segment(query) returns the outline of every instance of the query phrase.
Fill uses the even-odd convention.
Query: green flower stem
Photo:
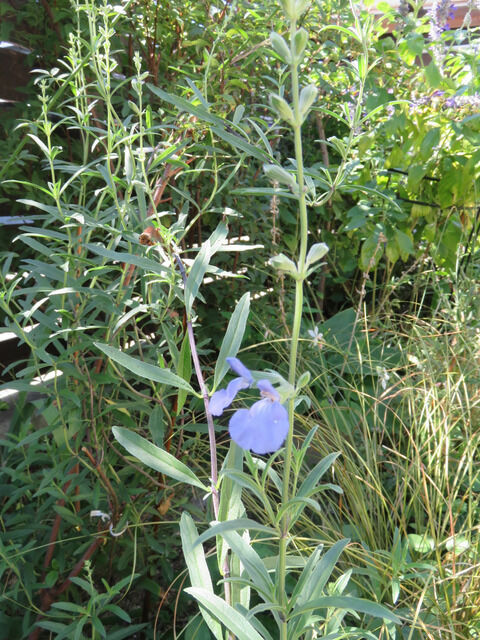
[[[299,208],[300,236],[298,266],[299,273],[304,275],[307,250],[308,234],[308,219],[304,185],[303,154],[301,132],[301,118],[299,104],[299,83],[297,62],[293,61],[291,67],[293,110],[295,119],[294,134],[295,155],[297,166],[297,181],[299,192]],[[288,382],[294,387],[296,383],[296,366],[303,306],[303,284],[304,276],[296,281],[294,315],[290,346]],[[288,404],[289,421],[290,427],[286,442],[282,497],[282,506],[289,500],[290,481],[293,446],[294,416],[295,398],[291,397]],[[287,596],[285,591],[286,569],[286,557],[288,542],[289,518],[286,513],[281,524],[282,535],[280,542],[278,575],[280,600],[285,612],[287,607]],[[290,41],[292,45],[296,29],[296,21],[292,21],[290,29]],[[287,624],[285,620],[281,628],[281,640],[287,640]]]

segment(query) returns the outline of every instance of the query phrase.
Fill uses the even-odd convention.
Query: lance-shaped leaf
[[[284,12],[288,18],[292,21],[296,19],[296,13],[295,8],[296,4],[296,0],[280,0],[281,5]]]
[[[272,107],[276,112],[278,116],[293,126],[295,125],[295,117],[293,111],[285,99],[272,93],[269,97],[270,103]]]
[[[246,610],[248,610],[250,605],[251,585],[247,579],[244,583],[242,578],[240,577],[238,581],[234,579],[231,590],[231,604],[236,608],[242,607]],[[232,554],[230,560],[230,574],[235,578],[244,574],[244,568],[239,557],[235,554]],[[242,537],[248,545],[250,542],[250,536],[247,530],[243,532]],[[224,541],[226,548],[228,548],[225,541]]]
[[[307,269],[312,265],[322,259],[329,251],[329,247],[324,243],[316,243],[311,246],[306,257],[306,265]]]
[[[223,535],[228,532],[243,530],[254,530],[262,532],[273,538],[278,537],[278,532],[272,528],[247,518],[237,518],[239,519],[222,522],[218,522],[211,524],[210,528],[203,532],[196,541],[195,544],[200,544],[213,537]]]
[[[242,500],[242,487],[227,476],[222,478],[218,516],[219,523],[234,521],[243,516],[245,512]],[[230,443],[230,447],[223,464],[223,469],[236,469],[241,471],[243,467],[243,450],[232,440]],[[228,550],[228,546],[221,535],[217,535],[217,560],[220,573],[223,575],[226,556]]]
[[[297,184],[295,177],[292,173],[280,166],[272,164],[265,164],[263,167],[264,172],[269,179],[288,186],[293,190],[296,190]]]
[[[94,342],[95,346],[108,356],[112,360],[137,375],[150,380],[187,391],[195,395],[194,390],[188,382],[168,369],[164,369],[129,356],[117,348],[104,344]]]
[[[274,256],[269,259],[269,263],[275,268],[281,271],[287,272],[294,276],[294,277],[298,275],[298,271],[296,266],[294,262],[289,258],[283,254],[279,254]]]
[[[274,587],[272,580],[262,560],[251,544],[250,544],[235,531],[226,531],[222,534],[234,553],[238,556],[247,573],[261,596],[267,603],[273,599]]]
[[[308,602],[321,596],[324,588],[332,573],[340,555],[344,549],[349,543],[349,539],[345,539],[337,542],[316,562],[312,565],[307,564],[304,571],[308,577],[303,581],[301,577],[292,594],[292,599],[296,598],[296,604],[294,608],[302,606]]]
[[[228,324],[227,330],[223,339],[218,358],[215,366],[214,385],[215,390],[223,379],[229,368],[226,358],[236,356],[240,347],[245,330],[250,308],[250,295],[247,291],[242,297],[237,304]]]
[[[317,96],[317,88],[313,85],[308,85],[303,87],[300,94],[299,102],[299,106],[302,122],[304,121],[311,107],[315,101]]]
[[[90,243],[86,245],[89,250],[98,255],[120,263],[131,264],[156,274],[162,274],[167,275],[171,270],[160,263],[148,258],[123,252],[118,252],[108,249],[102,245]]]
[[[138,434],[122,427],[114,426],[112,430],[115,438],[128,452],[149,467],[179,481],[195,486],[206,492],[208,491],[207,487],[201,482],[190,468],[180,461],[174,456],[150,442]]]
[[[300,28],[295,34],[293,40],[293,56],[296,63],[300,62],[302,60],[305,48],[308,38],[308,32],[304,28]]]
[[[270,39],[272,46],[274,50],[280,57],[283,61],[289,64],[292,62],[292,58],[290,50],[286,42],[283,37],[279,34],[275,32],[270,32]]]
[[[183,512],[180,521],[180,531],[182,542],[182,547],[183,553],[187,566],[192,587],[202,588],[210,594],[214,593],[210,574],[202,545],[194,545],[198,537],[198,532],[192,518],[187,512]],[[220,624],[205,608],[200,607],[201,613],[207,625],[213,634],[216,640],[223,640],[222,628]]]
[[[319,481],[329,468],[332,466],[336,459],[340,454],[340,452],[335,452],[328,455],[319,462],[315,466],[308,474],[301,486],[297,494],[300,497],[306,497],[311,495],[317,487]]]
[[[194,261],[187,278],[185,289],[185,304],[187,315],[190,316],[194,302],[198,294],[199,288],[209,265],[210,260],[214,254],[223,244],[226,238],[228,230],[225,224],[220,223],[209,239],[204,242]]]
[[[296,617],[295,612],[299,611],[311,601],[321,597],[323,590],[333,571],[340,555],[349,542],[349,539],[339,541],[328,550],[324,555],[320,557],[322,545],[319,545],[311,555],[292,593],[291,599],[291,603],[294,604],[292,617],[295,618],[289,622],[289,638],[296,638],[301,635],[310,617],[310,610],[304,610]]]
[[[204,589],[191,587],[184,590],[193,597],[200,603],[232,633],[236,636],[238,640],[264,640],[260,634],[255,629],[245,616],[225,602],[222,598],[210,593]]]
[[[400,624],[401,620],[391,611],[384,606],[375,602],[369,600],[348,596],[339,595],[341,596],[326,596],[311,600],[301,607],[295,609],[291,617],[293,618],[312,612],[317,609],[330,608],[346,609],[352,611],[362,613],[387,620],[396,624]]]
[[[296,17],[299,18],[307,9],[311,4],[311,0],[295,0],[295,7]]]
[[[262,161],[266,159],[266,154],[249,142],[242,136],[228,132],[225,127],[230,124],[223,119],[211,113],[208,109],[201,105],[194,105],[186,99],[168,93],[153,85],[148,84],[149,89],[163,100],[173,105],[178,109],[196,116],[200,121],[208,123],[212,125],[212,131],[230,145],[239,150]]]

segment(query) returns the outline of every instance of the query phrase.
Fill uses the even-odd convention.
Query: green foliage
[[[358,11],[357,3],[342,1],[129,2],[116,6],[100,3],[24,3],[20,11],[1,8],[0,36],[31,47],[28,63],[37,69],[23,104],[2,121],[0,205],[34,221],[21,227],[13,248],[3,239],[1,310],[3,326],[29,348],[30,357],[5,369],[6,386],[21,392],[10,432],[2,438],[0,572],[4,583],[0,621],[8,637],[134,637],[172,637],[174,617],[188,638],[222,638],[225,628],[240,638],[432,638],[439,634],[464,640],[478,637],[478,414],[478,74],[477,33],[467,26],[431,41],[429,19],[414,2],[407,17],[382,4],[394,31],[387,33],[385,18]],[[264,460],[225,443],[223,417],[214,423],[202,401],[220,386],[242,344],[247,364],[265,372],[295,413],[295,439],[287,442],[286,453]],[[222,467],[217,479],[210,466],[215,435]],[[192,586],[172,597],[187,569]],[[215,539],[216,555],[201,545]],[[178,520],[186,568],[181,559]]]

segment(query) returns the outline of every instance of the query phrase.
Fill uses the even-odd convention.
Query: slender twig
[[[209,408],[209,397],[208,390],[205,384],[196,346],[196,343],[191,319],[187,317],[186,324],[192,358],[197,379],[204,403],[208,429],[210,448],[211,474],[211,487],[213,506],[215,519],[218,519],[219,505],[218,478],[218,467],[214,424],[212,415]],[[184,266],[178,254],[173,254],[178,266],[184,285],[186,287],[187,278]]]

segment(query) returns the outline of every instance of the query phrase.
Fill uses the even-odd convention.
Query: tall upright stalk
[[[299,201],[300,239],[298,249],[298,261],[297,266],[299,275],[305,273],[308,235],[308,218],[304,184],[303,154],[301,132],[302,120],[300,110],[300,97],[298,71],[298,62],[293,58],[291,65],[292,99],[293,103],[294,123],[293,127]],[[296,366],[304,297],[303,288],[304,275],[295,279],[295,296],[294,313],[289,356],[289,366],[288,381],[291,386],[295,388],[296,378]],[[282,497],[282,506],[289,501],[291,464],[293,444],[295,397],[291,396],[288,404],[289,422],[290,426],[286,442]],[[279,573],[278,577],[279,595],[284,608],[287,604],[287,597],[285,589],[286,571],[286,558],[288,542],[289,517],[286,511],[282,520],[279,556]],[[290,46],[293,51],[293,43],[296,32],[296,19],[292,19],[290,26]],[[287,622],[282,620],[281,635],[281,640],[287,640]]]

